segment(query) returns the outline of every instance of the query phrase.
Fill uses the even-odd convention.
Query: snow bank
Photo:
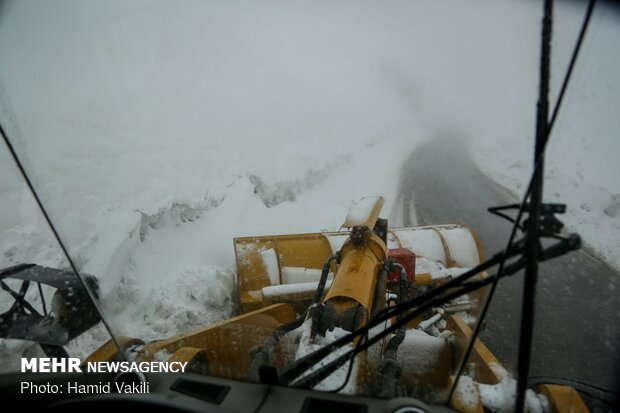
[[[617,136],[620,125],[617,109],[620,102],[620,81],[616,74],[620,67],[620,53],[611,53],[620,41],[620,29],[617,8],[613,4],[599,3],[596,8],[559,115],[549,140],[545,170],[545,201],[567,203],[567,213],[558,217],[567,225],[567,231],[578,231],[589,248],[620,269],[620,216],[617,212],[620,189],[620,170],[617,166],[617,155],[620,151],[620,141]],[[487,125],[462,125],[473,138],[469,140],[472,155],[482,171],[521,198],[532,172],[535,125],[536,79],[539,46],[536,42],[537,31],[525,34],[518,43],[511,46],[515,67],[529,76],[515,76],[513,87],[499,86],[502,94],[510,95],[508,102],[522,102],[520,109],[496,110],[492,120]],[[552,59],[551,93],[550,102],[555,103],[587,5],[580,3],[564,3],[555,8]],[[532,47],[524,54],[527,43]]]
[[[292,4],[245,5],[188,3],[181,7],[164,2],[135,3],[149,6],[137,13],[123,1],[111,1],[104,6],[69,3],[66,7],[17,5],[3,11],[0,29],[0,52],[6,57],[1,70],[2,120],[78,266],[101,280],[103,306],[116,333],[150,339],[164,337],[229,316],[234,282],[233,237],[338,229],[349,207],[362,197],[376,192],[386,196],[386,214],[396,201],[401,161],[426,134],[416,115],[404,105],[397,89],[387,85],[383,65],[395,66],[406,42],[396,42],[386,28],[391,16],[378,16],[371,4],[366,12],[352,14],[348,7]],[[0,193],[0,266],[29,261],[54,266],[66,265],[7,154],[0,149]],[[72,349],[84,353],[77,343]]]

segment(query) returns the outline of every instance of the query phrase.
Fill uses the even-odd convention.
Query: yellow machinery
[[[244,380],[258,380],[271,371],[276,371],[355,330],[362,328],[377,316],[423,292],[437,287],[466,269],[474,267],[483,260],[479,243],[471,230],[460,225],[388,229],[386,221],[379,219],[383,197],[363,198],[349,214],[340,232],[238,238],[234,240],[238,283],[238,316],[190,333],[147,344],[135,339],[121,339],[123,347],[137,346],[136,361],[167,358],[173,361],[187,361],[192,371],[220,377]],[[479,290],[421,314],[387,337],[359,354],[346,365],[313,387],[329,391],[335,379],[340,391],[391,398],[400,395],[414,396],[430,403],[445,400],[472,335],[471,322],[475,319],[484,291]],[[477,338],[468,362],[468,376],[461,380],[450,400],[452,408],[466,412],[482,412],[488,387],[505,385],[510,380],[506,371],[485,345]],[[538,388],[552,411],[588,411],[575,390],[570,387],[545,385]],[[415,254],[415,271],[407,275],[406,266],[391,255],[395,249],[405,249]],[[88,358],[86,362],[112,360],[119,356],[114,345],[108,343]],[[353,349],[373,333],[368,333],[366,337],[358,336],[346,348]],[[397,320],[397,316],[370,330],[379,331]]]

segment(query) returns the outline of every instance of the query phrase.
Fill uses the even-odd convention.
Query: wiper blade
[[[263,368],[260,373],[261,381],[268,383],[289,385],[297,378],[337,349],[353,341],[358,337],[364,336],[373,328],[391,318],[400,315],[417,306],[426,305],[435,306],[437,302],[432,300],[452,288],[460,287],[465,282],[481,272],[491,268],[500,262],[505,254],[501,253],[495,256],[442,285],[422,295],[389,308],[377,314],[377,316],[364,326],[317,350],[295,361],[288,366],[279,374],[272,368]],[[522,253],[523,243],[516,243],[508,253],[508,259]],[[380,339],[397,329],[392,329],[393,325],[384,331],[385,333]],[[450,299],[468,292],[459,292],[459,293]],[[360,346],[369,346],[367,342]],[[399,322],[399,326],[405,325]]]
[[[397,330],[419,315],[430,309],[444,304],[458,297],[493,283],[499,277],[511,276],[525,267],[525,260],[520,259],[505,267],[502,273],[478,280],[469,280],[474,276],[494,266],[503,260],[512,258],[522,253],[524,246],[523,240],[514,244],[509,251],[496,254],[492,258],[472,269],[440,286],[420,296],[402,303],[378,313],[376,317],[364,326],[301,358],[283,369],[280,373],[273,367],[264,367],[259,371],[262,383],[289,385],[297,387],[313,387],[319,383],[358,354]],[[371,329],[395,316],[399,316],[397,320],[388,327],[369,339],[359,343],[356,347],[309,374],[304,374],[338,349],[352,342],[359,337],[365,337]],[[540,261],[554,258],[567,252],[579,248],[581,244],[578,236],[573,234],[568,239],[564,239],[542,250],[540,256]]]
[[[402,311],[397,313],[401,315],[400,319],[381,332],[365,341],[349,351],[327,364],[307,375],[288,384],[303,388],[315,386],[355,356],[381,340],[388,335],[396,331],[407,324],[407,323],[431,308],[441,305],[460,296],[490,284],[491,278],[481,280],[471,281],[463,284],[458,290],[446,295],[427,302],[414,310],[404,315]],[[361,335],[360,331],[366,331],[370,328],[364,327],[354,332],[355,336]],[[295,376],[297,377],[308,370],[306,369]],[[389,318],[396,314],[390,314]]]

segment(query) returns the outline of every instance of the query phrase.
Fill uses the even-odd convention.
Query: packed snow
[[[317,269],[311,269],[299,267],[291,267],[283,266],[281,269],[282,280],[284,284],[290,284],[297,283],[308,282],[312,281],[317,282],[321,279],[322,271]],[[331,272],[328,276],[334,276]]]
[[[477,244],[471,232],[466,228],[460,228],[456,229],[440,229],[438,230],[444,238],[451,255],[451,260],[459,266],[464,267],[474,267],[480,263],[480,257]]]
[[[398,238],[397,242],[397,246],[407,248],[415,252],[419,256],[431,261],[446,265],[464,267],[473,267],[480,263],[480,257],[476,240],[468,228],[451,225],[445,226],[409,228],[400,228],[393,231],[394,235]],[[388,247],[393,248],[389,241]]]
[[[350,209],[347,214],[345,221],[346,226],[350,227],[363,225],[371,216],[378,200],[381,198],[377,197],[364,197],[354,204]]]
[[[330,391],[339,390],[340,393],[349,394],[355,394],[357,384],[358,358],[356,358],[352,361],[346,363],[331,374],[314,387],[315,390]],[[340,328],[336,328],[326,331],[325,337],[318,334],[315,335],[314,340],[311,339],[311,328],[312,320],[308,318],[300,328],[300,341],[296,352],[295,359],[299,359],[345,336],[350,333]],[[330,354],[306,372],[300,378],[304,377],[335,360],[339,357],[353,349],[353,345],[349,344],[339,348]]]
[[[447,259],[444,246],[438,233],[431,228],[425,229],[418,229],[411,231],[404,230],[402,231],[396,230],[395,232],[401,247],[412,249],[411,250],[416,252],[417,257],[423,257],[434,262],[440,262],[447,266]]]
[[[469,270],[469,268],[455,267],[447,267],[443,265],[440,261],[432,261],[420,256],[416,257],[416,268],[415,270],[416,274],[429,274],[432,280],[435,280],[447,278],[452,278],[462,274]]]
[[[506,413],[514,411],[517,383],[506,371],[500,368],[501,372],[500,377],[500,382],[492,385],[489,384],[477,383],[480,399],[485,408],[494,413]],[[544,413],[552,411],[545,395],[537,394],[529,388],[526,392],[525,403],[527,411],[531,413]]]
[[[479,393],[477,385],[470,377],[466,376],[461,376],[459,380],[455,389],[454,398],[458,400],[465,408],[473,410],[478,405],[479,401]]]
[[[446,349],[447,344],[445,339],[432,336],[423,331],[415,329],[407,330],[405,338],[399,349],[398,355],[404,371],[410,372],[417,376],[421,376],[436,369],[441,355]]]
[[[480,402],[484,407],[486,411],[497,413],[506,413],[514,411],[517,383],[502,367],[495,366],[495,371],[501,380],[496,384],[490,384],[478,383],[470,377],[464,375],[460,377],[455,391],[455,396],[457,396],[462,404],[472,409]],[[526,392],[525,403],[526,411],[532,413],[546,413],[552,411],[550,404],[545,396],[528,389]]]
[[[274,285],[266,287],[263,287],[261,291],[263,296],[267,298],[271,298],[293,294],[310,293],[316,291],[319,284],[319,282],[303,282],[299,283],[278,285]],[[333,279],[327,279],[325,285],[325,289],[328,290],[331,286]]]
[[[261,257],[264,265],[266,269],[271,285],[276,285],[280,284],[280,273],[277,255],[273,248],[269,248],[260,252]]]
[[[149,340],[174,335],[231,315],[235,288],[233,238],[239,236],[339,230],[348,208],[363,196],[381,194],[386,200],[382,215],[399,225],[399,185],[402,165],[417,145],[449,129],[466,138],[478,167],[517,195],[522,192],[531,169],[536,97],[540,9],[538,2],[455,1],[374,3],[230,2],[111,1],[101,2],[34,3],[21,1],[2,6],[0,18],[0,118],[78,267],[100,279],[103,306],[115,333]],[[620,54],[612,52],[620,42],[618,11],[602,3],[598,8],[562,112],[550,141],[546,191],[549,200],[568,203],[567,225],[581,233],[589,246],[615,266],[620,266],[620,170],[617,166],[620,92]],[[26,261],[63,269],[68,266],[7,151],[0,146],[0,268]],[[556,94],[584,10],[579,4],[559,3],[557,10],[552,91]],[[69,353],[84,357],[109,338],[100,325],[68,345]],[[13,340],[0,340],[1,369],[17,369],[18,358],[29,344]],[[329,236],[335,251],[346,237]]]

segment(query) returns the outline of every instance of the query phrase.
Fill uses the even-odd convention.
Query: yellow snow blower
[[[447,225],[390,229],[379,215],[384,201],[382,197],[369,197],[361,200],[348,214],[340,232],[238,238],[234,240],[238,283],[238,316],[190,333],[146,344],[137,339],[121,338],[117,341],[139,361],[165,360],[186,362],[192,372],[223,378],[391,399],[399,396],[415,398],[429,404],[449,402],[451,407],[461,412],[481,412],[491,408],[493,394],[510,388],[514,381],[488,348],[477,338],[472,342],[472,330],[490,278],[486,272],[476,274],[469,270],[480,266],[483,260],[478,240],[471,230],[461,225]],[[588,411],[577,392],[569,386],[542,385],[527,398],[530,410],[541,404],[551,412]],[[121,357],[114,343],[109,342],[84,361],[110,361]],[[456,382],[457,373],[464,365],[467,373]]]

